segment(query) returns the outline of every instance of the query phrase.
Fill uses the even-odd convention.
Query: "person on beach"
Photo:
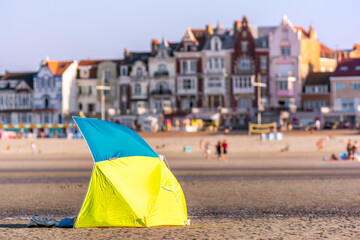
[[[319,139],[316,144],[317,146],[317,150],[320,151],[323,149],[323,143],[322,139]]]
[[[208,141],[205,145],[205,159],[208,161],[210,161],[210,156],[211,152],[210,147],[211,146],[209,142]]]
[[[205,144],[203,140],[201,139],[199,144],[200,146],[200,150],[203,155],[205,152]]]
[[[350,139],[349,138],[348,143],[346,147],[347,154],[348,160],[352,159],[352,143]]]
[[[357,158],[357,153],[358,145],[357,141],[354,141],[354,143],[351,148],[352,158],[352,160],[356,160]]]
[[[36,154],[35,153],[36,147],[36,144],[33,142],[31,143],[32,155]]]
[[[219,142],[215,145],[218,157],[217,156],[219,162],[220,161],[222,160],[222,146],[221,141],[217,141]]]
[[[226,161],[228,160],[227,156],[228,150],[228,144],[225,138],[222,144],[223,150],[223,160]]]

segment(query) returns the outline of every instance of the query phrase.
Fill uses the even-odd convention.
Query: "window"
[[[159,64],[158,67],[158,72],[163,73],[165,73],[167,70],[167,68],[165,64]]]
[[[143,69],[140,67],[139,66],[136,70],[136,77],[142,77],[143,75]]]
[[[251,108],[252,104],[252,102],[251,98],[245,97],[241,98],[238,101],[237,107],[240,108],[245,108],[243,109]]]
[[[238,64],[238,69],[241,70],[251,70],[251,64],[250,59],[241,59]]]
[[[220,78],[209,78],[208,81],[208,88],[220,88],[222,87],[222,83]]]
[[[288,81],[279,81],[279,90],[288,90]]]
[[[281,55],[284,56],[290,56],[291,55],[291,51],[290,47],[282,47],[281,50]]]
[[[105,70],[104,72],[104,76],[105,82],[110,80],[111,79],[111,75],[112,75],[110,70]]]
[[[287,40],[288,38],[288,30],[287,29],[283,29],[282,34],[282,38],[283,40]]]
[[[218,41],[216,39],[215,44],[215,48],[214,46],[216,52],[217,51],[219,50]]]
[[[196,69],[197,71],[196,66],[196,61],[192,61],[191,60],[190,69],[192,73],[196,73]]]
[[[224,64],[224,60],[225,59],[221,58],[221,68],[223,69],[225,67]]]
[[[353,111],[354,109],[354,103],[353,99],[341,99],[341,102],[342,110],[347,111]]]
[[[287,77],[293,75],[293,65],[291,64],[281,64],[277,66],[278,75],[281,77]]]
[[[88,104],[88,113],[92,113],[95,109],[94,106],[94,104]]]
[[[160,57],[163,58],[165,58],[165,54],[164,51],[161,51],[160,53]]]
[[[249,43],[245,42],[240,43],[242,44],[242,50],[243,52],[247,52],[248,46],[248,44]]]
[[[320,110],[322,106],[323,107],[327,107],[328,105],[327,101],[323,101],[325,100],[321,101],[305,101],[304,103],[304,107],[305,109],[314,110]]]
[[[191,52],[189,51],[191,51],[191,46],[189,45],[187,45],[187,51]]]
[[[78,94],[81,95],[82,93],[82,87],[80,85],[78,88]]]
[[[360,71],[360,65],[356,65],[358,66],[355,66],[355,70],[358,71]]]
[[[83,110],[83,106],[82,103],[79,103],[78,108],[79,106],[79,111],[82,111]]]
[[[266,76],[262,76],[261,78],[261,82],[265,84],[267,84],[267,77]]]
[[[261,57],[260,62],[261,62],[260,66],[261,64],[261,70],[266,70],[267,68],[267,57]]]
[[[92,95],[92,87],[90,86],[88,86],[88,94],[91,95]]]
[[[352,90],[360,90],[360,83],[351,83],[350,88]]]
[[[214,63],[215,61],[214,65],[217,70],[219,67],[219,59],[218,58],[214,58]]]
[[[186,90],[188,90],[194,88],[193,84],[193,80],[191,79],[184,79],[182,83],[183,83],[182,88]]]
[[[126,96],[127,94],[127,89],[126,85],[122,85],[121,88],[121,92],[122,96]]]
[[[335,91],[345,91],[346,89],[346,84],[344,83],[335,83]]]
[[[49,108],[49,99],[46,97],[44,100],[44,108],[47,109]]]
[[[139,84],[135,84],[135,88],[134,93],[137,95],[141,94],[141,85]]]
[[[121,66],[121,74],[122,76],[126,76],[127,74],[127,67],[125,66]]]
[[[182,64],[182,71],[183,73],[187,73],[188,72],[187,61],[183,61]]]
[[[340,71],[347,71],[348,69],[348,67],[346,66],[341,66],[340,69]]]
[[[235,79],[235,87],[238,88],[251,88],[252,85],[251,78],[250,76],[246,77],[240,77]]]
[[[211,69],[212,69],[213,65],[212,67],[212,59],[208,59],[208,68]]]

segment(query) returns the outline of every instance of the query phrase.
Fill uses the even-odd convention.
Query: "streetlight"
[[[254,82],[253,85],[255,87],[257,87],[257,106],[258,110],[257,115],[257,123],[260,124],[261,124],[261,112],[262,108],[261,99],[261,87],[266,87],[267,85],[266,83],[262,83],[260,79],[260,74],[258,74],[257,77],[257,82]]]
[[[104,83],[104,77],[102,77],[101,84],[101,85],[96,87],[96,89],[101,91],[101,120],[105,120],[105,96],[104,91],[107,90],[111,90],[111,87],[110,86],[106,86]]]

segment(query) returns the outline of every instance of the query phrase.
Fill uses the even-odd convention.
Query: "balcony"
[[[204,74],[209,75],[214,75],[212,74],[221,75],[225,75],[226,73],[226,69],[211,69],[207,68],[205,69],[204,70]]]
[[[233,94],[253,94],[255,93],[254,88],[253,86],[245,88],[234,87],[233,90]]]
[[[293,90],[279,90],[279,88],[276,92],[277,97],[278,96],[285,97],[294,97],[295,95],[295,91]]]
[[[152,91],[151,90],[151,95],[171,95],[172,93],[173,92],[169,89],[156,89]]]
[[[154,77],[157,78],[167,76],[169,76],[169,72],[167,71],[157,71],[154,73]]]

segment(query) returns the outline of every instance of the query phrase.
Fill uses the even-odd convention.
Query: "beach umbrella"
[[[180,185],[165,163],[165,158],[157,153],[135,132],[119,124],[95,119],[72,117],[80,130],[89,148],[93,158],[94,164],[87,192],[74,226],[75,228],[90,227],[146,227],[176,225],[185,225],[189,223],[184,195]]]

